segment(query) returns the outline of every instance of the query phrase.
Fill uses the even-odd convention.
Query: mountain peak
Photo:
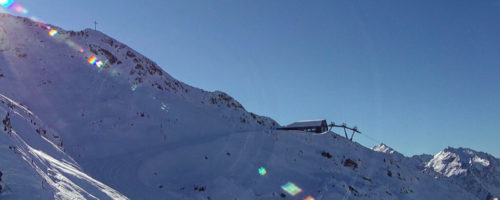
[[[458,148],[448,147],[438,153],[427,163],[426,167],[431,168],[435,171],[448,177],[461,175],[467,172],[472,169],[482,169],[491,165],[489,164],[497,159],[490,155],[486,153],[482,152],[478,152],[468,148]]]
[[[392,154],[396,152],[393,148],[390,147],[383,143],[380,144],[373,147],[372,148],[373,152],[374,151],[385,153]]]
[[[453,180],[463,188],[469,190],[482,199],[491,199],[492,195],[497,197],[500,196],[500,163],[498,159],[489,154],[483,152],[479,152],[468,148],[458,148],[448,147],[438,153],[426,164],[426,168],[443,176]]]

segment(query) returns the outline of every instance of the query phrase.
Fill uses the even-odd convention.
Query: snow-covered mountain
[[[401,154],[397,152],[393,149],[385,144],[381,143],[383,144],[380,144],[376,146],[372,147],[372,150],[379,152],[391,154]]]
[[[439,154],[431,158],[427,155],[408,158],[385,145],[370,149],[330,132],[321,135],[297,131],[278,131],[273,129],[278,125],[274,120],[246,111],[243,106],[227,94],[218,91],[210,92],[193,87],[174,79],[152,61],[127,46],[100,32],[87,29],[79,32],[67,31],[55,26],[37,23],[25,18],[2,14],[0,20],[0,126],[0,199],[282,199],[485,199],[484,192],[476,192],[465,187],[469,182],[460,182],[459,175],[447,176],[449,171],[472,170],[464,165],[458,168]],[[498,159],[475,153],[479,159],[472,158],[473,163],[490,163],[482,168],[474,167],[475,181],[471,183],[497,197],[498,178],[490,175],[498,172]]]
[[[485,199],[487,200],[494,199],[500,196],[500,160],[487,153],[474,151],[474,150],[466,148],[455,148],[449,147],[433,156],[424,154],[422,155],[417,155],[410,158],[403,158],[411,162],[420,170],[425,173],[435,177],[437,179],[447,180],[459,186],[463,189],[473,194],[479,199]],[[373,147],[372,150],[389,154],[395,154],[398,159],[403,155],[397,152],[385,144],[380,144],[380,145]]]
[[[426,165],[429,170],[437,173],[451,180],[459,185],[463,188],[475,194],[480,199],[491,199],[494,197],[500,197],[500,160],[487,153],[474,151],[474,150],[466,148],[455,148],[449,147],[444,150],[436,154]]]

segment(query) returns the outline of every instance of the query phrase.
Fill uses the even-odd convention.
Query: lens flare
[[[58,31],[54,29],[53,29],[49,31],[49,35],[53,37],[56,35],[57,35]]]
[[[160,106],[161,110],[169,112],[168,111],[167,106],[163,103],[161,103],[161,108]]]
[[[59,34],[57,28],[54,28],[47,24],[46,24],[41,20],[34,16],[26,16],[35,22],[37,26],[42,28],[46,30],[50,36],[54,38],[56,42],[63,43],[63,42],[74,50],[85,55],[88,59],[88,63],[99,68],[101,68],[108,65],[106,60],[103,61],[97,58],[97,55],[88,53],[84,53],[86,52],[81,46],[74,42],[70,40],[71,34],[68,36],[64,31]],[[17,12],[23,14],[28,14],[28,10],[16,1],[14,0],[0,0],[0,6],[8,9],[13,12]],[[162,110],[169,112],[167,106],[162,106]],[[137,87],[137,85],[132,86],[132,90],[135,91]],[[115,71],[110,71],[115,74],[120,74]],[[89,58],[86,56],[91,56]]]
[[[97,60],[98,59],[94,56],[93,56],[89,58],[88,63],[94,65],[95,65],[95,64]]]
[[[49,35],[55,39],[59,42],[65,42],[68,46],[81,53],[84,53],[85,51],[83,48],[71,40],[63,34],[60,36],[56,37],[58,34],[58,30],[55,29],[57,28],[52,28],[51,26],[46,24],[35,16],[27,16],[31,19],[40,27],[41,27],[47,30]],[[14,12],[16,12],[24,14],[28,14],[28,10],[18,3],[13,0],[0,0],[0,6],[7,8],[13,11]],[[88,59],[88,63],[99,68],[103,68],[106,64],[106,62],[98,59],[96,56],[92,56]],[[135,87],[133,90],[135,91]]]
[[[303,199],[304,200],[315,200],[312,196],[308,196]]]
[[[137,87],[137,85],[132,85],[131,89],[132,91],[136,91]]]
[[[65,42],[68,46],[81,53],[84,53],[84,49],[80,46],[74,42],[68,39],[66,39]]]
[[[36,22],[42,22],[36,17],[32,16],[31,18],[30,16],[30,19]]]
[[[97,64],[99,60],[94,56],[93,56],[89,58],[88,63],[92,65],[97,66]]]
[[[69,40],[66,40],[66,44],[70,46],[75,46],[76,45],[73,41]]]
[[[295,185],[295,184],[291,182],[287,182],[285,185],[281,186],[282,189],[288,193],[293,196],[295,196],[301,192],[302,192],[302,189],[301,189]]]
[[[15,11],[20,12],[22,12],[24,9],[23,10],[22,6],[18,5],[16,5],[13,7]]]
[[[92,56],[88,59],[88,63],[97,67],[100,68],[104,66],[104,62],[103,62],[94,56]]]
[[[0,5],[6,8],[10,8],[14,2],[14,0],[0,0]]]
[[[267,170],[263,167],[260,167],[258,170],[260,175],[263,176],[265,176],[267,174]]]
[[[96,65],[99,69],[100,68],[105,64],[100,60],[99,60],[95,63],[95,67]]]
[[[22,5],[16,4],[14,5],[13,6],[13,10],[15,10],[15,11],[23,14],[27,14],[28,12],[28,10],[21,6]]]

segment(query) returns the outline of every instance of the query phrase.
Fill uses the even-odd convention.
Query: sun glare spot
[[[282,189],[288,193],[293,196],[295,196],[301,192],[302,192],[302,189],[297,186],[293,183],[291,182],[287,182],[285,185],[281,186]]]
[[[24,14],[27,14],[28,12],[29,11],[20,5],[16,4],[13,6],[13,9],[17,12]]]
[[[97,59],[95,56],[93,56],[89,58],[88,63],[94,65],[96,63]]]
[[[103,62],[94,56],[93,56],[88,59],[88,63],[97,67],[100,68],[104,66],[104,62]]]
[[[263,176],[265,176],[267,174],[267,170],[263,167],[260,167],[258,170],[260,175]]]
[[[96,65],[99,69],[100,68],[105,64],[100,60],[99,60],[95,63],[95,67]]]
[[[49,31],[49,35],[53,37],[56,35],[57,35],[58,31],[54,29],[53,29]]]
[[[14,2],[13,0],[0,0],[0,5],[6,8],[10,8]]]
[[[308,196],[303,199],[304,200],[315,200],[312,196]]]
[[[161,103],[161,108],[160,106],[161,110],[169,112],[168,111],[167,106],[163,103]]]

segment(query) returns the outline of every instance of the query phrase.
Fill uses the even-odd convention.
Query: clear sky
[[[283,125],[297,120],[325,118],[329,121],[357,125],[364,134],[386,144],[407,155],[438,152],[447,146],[468,147],[500,156],[500,0],[470,1],[283,1],[274,0],[230,1],[176,1],[158,0],[150,1],[104,0],[71,1],[65,0],[19,0],[18,3],[29,10],[27,16],[34,16],[65,29],[76,30],[93,27],[94,20],[98,21],[97,29],[125,43],[155,61],[166,71],[179,80],[202,89],[225,91],[243,104],[247,110],[271,117]],[[370,147],[377,143],[359,134],[354,140]]]

